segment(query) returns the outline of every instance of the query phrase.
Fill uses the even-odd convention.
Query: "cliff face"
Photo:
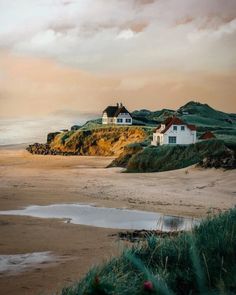
[[[59,134],[55,134],[55,137],[50,137],[51,140],[47,144],[43,145],[37,144],[31,145],[27,150],[32,153],[37,154],[48,154],[77,155],[102,156],[119,156],[123,152],[124,146],[133,143],[141,142],[147,139],[150,131],[144,128],[131,126],[132,127],[104,127],[95,129],[87,130],[80,130],[65,132]]]
[[[131,143],[145,141],[147,134],[144,129],[135,127],[106,127],[92,130],[84,130],[72,131],[64,133],[57,135],[54,139],[50,144],[50,148],[57,151],[73,153],[81,155],[100,156],[118,156],[122,153],[124,146]]]

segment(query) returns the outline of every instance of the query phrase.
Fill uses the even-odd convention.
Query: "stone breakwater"
[[[60,155],[67,156],[74,155],[78,155],[78,153],[76,152],[63,152],[59,150],[57,150],[51,149],[49,144],[33,143],[35,144],[29,145],[26,149],[27,151],[33,154],[44,155]]]

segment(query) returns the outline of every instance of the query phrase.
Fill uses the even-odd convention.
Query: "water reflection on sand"
[[[53,204],[55,205],[43,206],[29,206],[23,209],[6,211],[0,211],[0,215],[15,215],[28,216],[42,218],[59,218],[66,219],[66,222],[70,222],[76,224],[86,225],[98,227],[121,229],[133,229],[137,230],[141,229],[150,230],[160,230],[164,231],[183,230],[191,230],[193,226],[199,223],[199,220],[193,218],[169,216],[154,212],[149,212],[137,210],[120,209],[114,208],[98,207],[86,204]]]

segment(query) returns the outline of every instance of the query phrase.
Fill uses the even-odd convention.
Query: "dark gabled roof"
[[[214,134],[210,131],[204,133],[198,138],[204,140],[209,139],[216,138]]]
[[[115,117],[115,115],[119,108],[118,106],[109,106],[102,112],[105,113],[106,112],[108,117]]]
[[[196,126],[194,125],[187,124],[180,119],[176,117],[170,117],[166,119],[163,124],[165,124],[165,129],[160,133],[164,133],[163,134],[167,132],[172,125],[183,125],[187,126],[190,130],[195,131],[196,131]]]
[[[116,117],[121,113],[128,113],[131,117],[131,115],[127,109],[123,106],[119,108],[118,109],[116,113],[115,112],[115,117]]]
[[[121,113],[127,113],[132,117],[128,110],[123,106],[119,107],[120,106],[109,106],[102,112],[104,113],[106,112],[108,117],[116,117]]]

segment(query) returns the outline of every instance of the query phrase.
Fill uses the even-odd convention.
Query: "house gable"
[[[103,112],[102,120],[103,124],[108,124],[127,125],[132,125],[132,117],[128,110],[121,104],[118,103],[117,106],[108,106]]]
[[[172,144],[186,144],[195,143],[196,141],[196,126],[187,124],[180,119],[176,117],[172,117],[167,119],[166,119],[164,123],[159,126],[155,131],[153,135],[153,139],[152,143],[153,145]]]
[[[103,116],[106,112],[107,117],[115,117],[115,115],[117,112],[119,108],[117,107],[119,106],[108,106],[103,112]]]

